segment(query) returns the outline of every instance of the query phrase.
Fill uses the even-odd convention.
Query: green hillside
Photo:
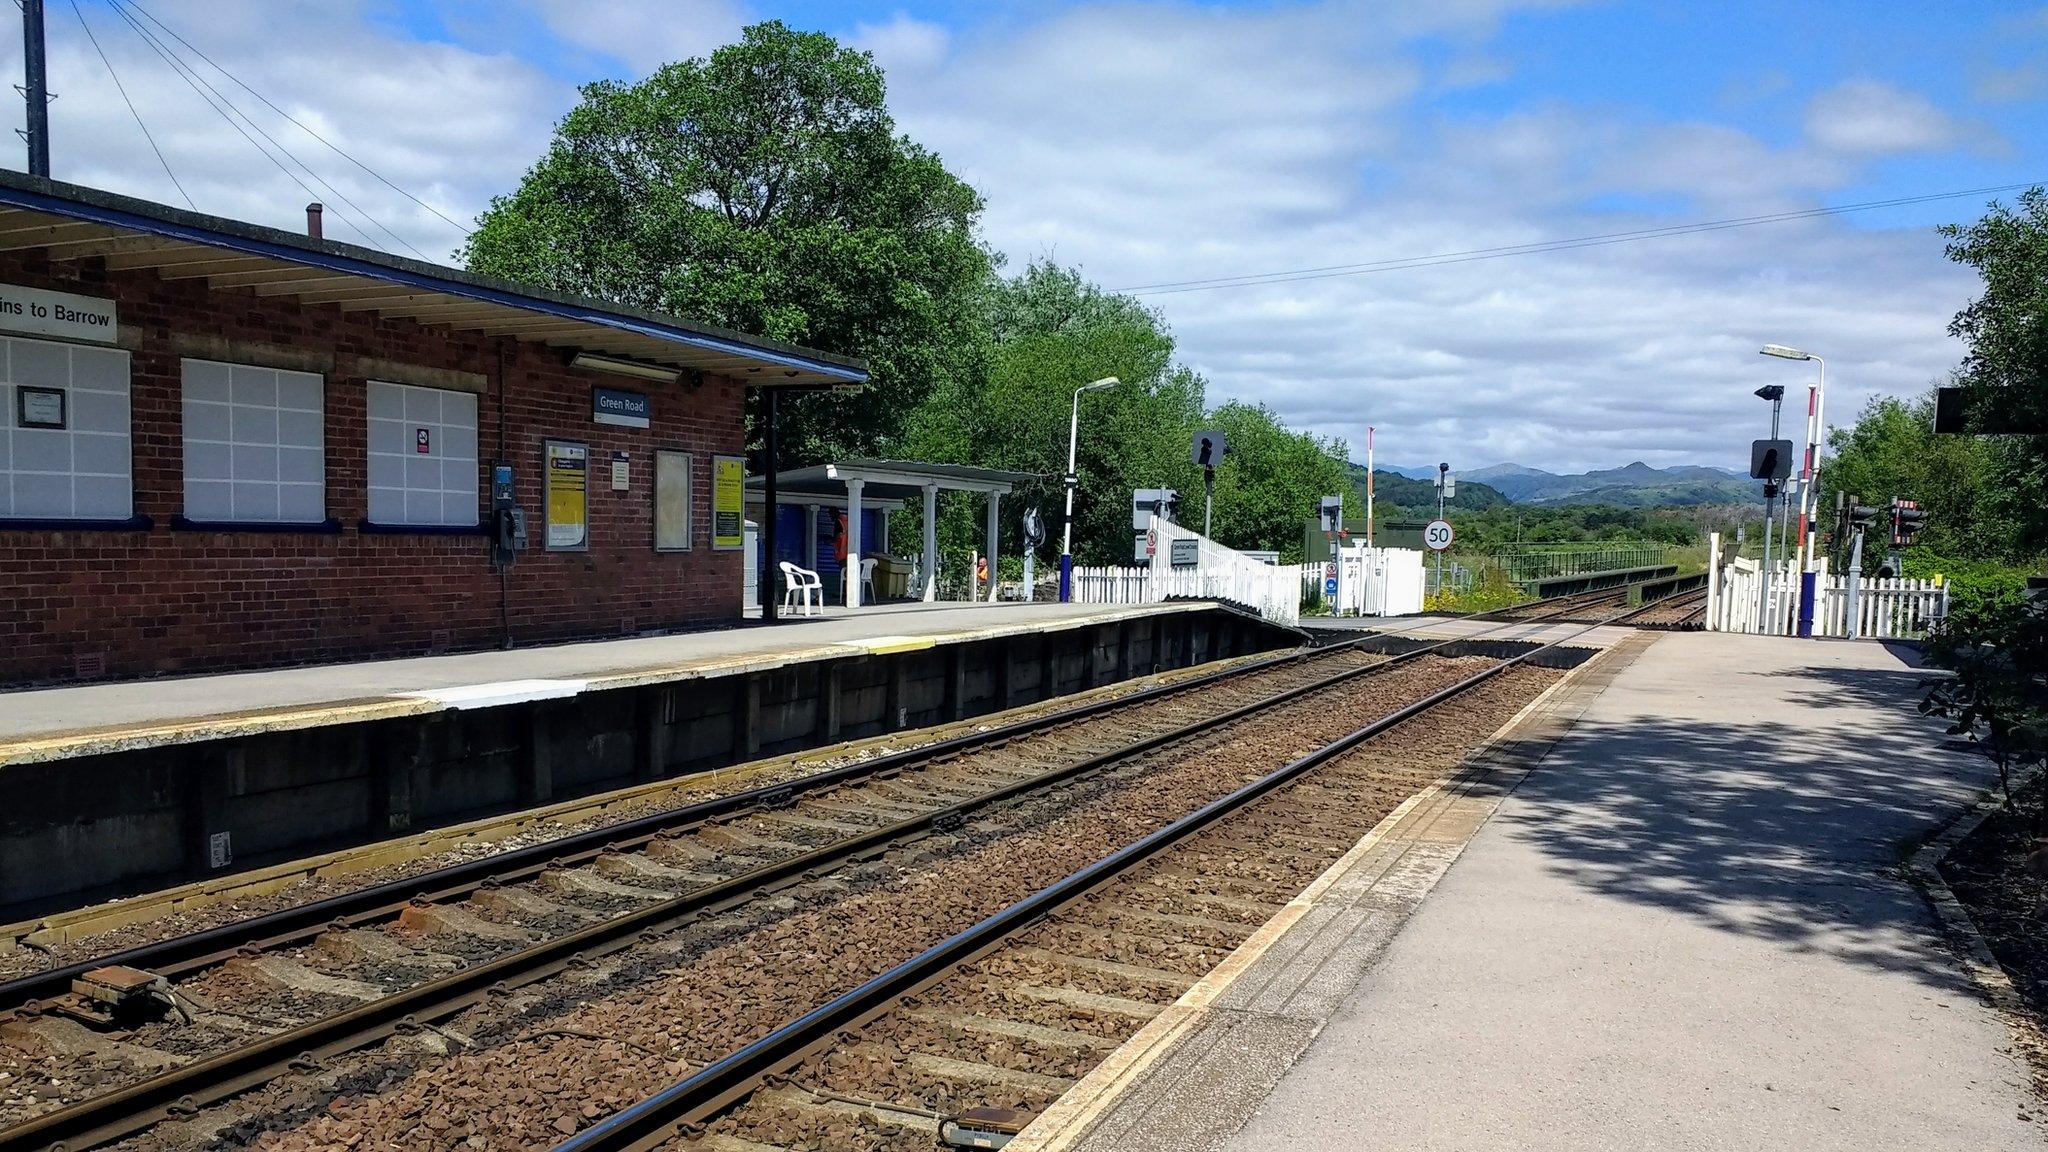
[[[1375,510],[1392,507],[1419,514],[1435,515],[1436,507],[1436,487],[1434,481],[1411,479],[1383,470],[1374,470]],[[1511,504],[1510,500],[1499,491],[1483,483],[1458,480],[1455,497],[1449,503],[1449,508],[1464,511],[1477,511]],[[1366,468],[1353,463],[1350,468],[1359,508],[1363,508]]]

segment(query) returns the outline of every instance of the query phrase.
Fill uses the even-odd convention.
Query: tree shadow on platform
[[[1966,984],[1938,937],[1931,911],[1899,871],[1908,850],[1969,803],[1992,778],[1987,761],[1943,748],[1940,722],[1896,715],[1914,699],[1921,672],[1821,668],[1784,673],[1788,691],[1816,691],[1849,705],[1880,706],[1892,716],[1881,728],[1826,742],[1811,731],[1781,723],[1740,724],[1669,718],[1612,723],[1584,721],[1516,791],[1514,803],[1499,813],[1513,835],[1545,852],[1554,871],[1601,895],[1677,911],[1720,930],[1911,976],[1954,992]]]

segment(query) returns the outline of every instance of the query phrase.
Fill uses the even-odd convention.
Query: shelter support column
[[[931,602],[936,600],[936,570],[937,556],[936,517],[938,485],[926,483],[923,488],[923,563],[922,569],[924,585],[921,595],[922,601]]]
[[[846,480],[848,494],[846,532],[847,544],[842,576],[845,587],[844,602],[849,608],[858,608],[861,602],[861,541],[862,509],[865,481],[859,477]]]
[[[987,600],[992,603],[998,599],[999,575],[998,558],[1000,493],[991,490],[987,495],[986,516],[986,542],[985,551],[988,561],[989,581],[987,591]]]

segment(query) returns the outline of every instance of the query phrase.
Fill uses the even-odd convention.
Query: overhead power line
[[[100,45],[76,0],[71,0],[71,6],[88,40],[103,63],[128,109],[135,120],[170,180],[188,205],[196,210],[196,205],[190,195],[179,180],[127,92],[110,59]]]
[[[109,0],[117,6],[130,9],[157,26],[167,35],[274,112],[390,189],[468,236],[473,231],[424,200],[398,185],[282,108],[207,55],[134,0]]]
[[[301,167],[316,182],[328,188],[333,197],[347,203],[346,198],[323,180],[237,106],[215,88],[189,64],[129,15],[116,3],[114,9],[159,57],[218,114],[273,165],[302,189],[310,199],[320,200],[322,195],[271,152],[272,147]],[[359,224],[338,205],[333,209],[335,217],[373,246],[381,247],[364,226]],[[269,142],[269,149],[257,139]]]
[[[1698,222],[1486,248],[1471,249],[1347,264],[1139,285],[1116,290],[1121,294],[1138,296],[1176,294],[1354,276],[1600,246],[1831,216],[1966,197],[2025,190],[2041,182],[2034,181],[1718,220]]]

